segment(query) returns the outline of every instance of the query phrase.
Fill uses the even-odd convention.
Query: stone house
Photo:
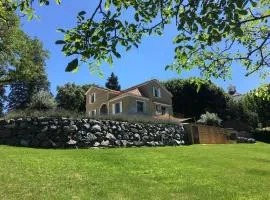
[[[98,87],[94,86],[90,87],[86,93],[86,111],[88,115],[92,117],[97,116],[117,116],[121,115],[125,116],[128,115],[151,116],[172,115],[173,112],[172,107],[172,95],[157,79],[153,79],[129,88],[122,91],[117,91]]]

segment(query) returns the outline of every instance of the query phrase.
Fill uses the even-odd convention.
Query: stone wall
[[[23,118],[4,120],[0,120],[0,144],[44,148],[72,148],[95,147],[121,147],[144,146],[155,146],[178,145],[186,144],[187,138],[182,125],[166,124],[136,123],[107,120],[79,119],[57,118],[46,118],[40,117],[38,118]]]

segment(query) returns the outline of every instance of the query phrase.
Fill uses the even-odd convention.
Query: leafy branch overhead
[[[66,56],[74,56],[79,60],[73,60],[68,66],[67,71],[77,70],[81,62],[89,63],[90,67],[97,69],[104,61],[112,65],[115,58],[121,58],[120,51],[123,47],[128,51],[133,47],[138,47],[145,36],[152,35],[163,35],[167,24],[174,24],[177,30],[177,35],[172,40],[175,46],[175,60],[165,68],[179,72],[195,68],[199,68],[203,75],[208,78],[213,77],[218,77],[225,78],[229,77],[232,63],[236,61],[241,62],[246,69],[246,75],[249,75],[257,71],[261,72],[262,76],[269,76],[270,58],[269,48],[270,44],[270,29],[268,20],[270,17],[269,0],[221,0],[217,1],[213,0],[112,0],[98,0],[93,12],[83,11],[79,12],[77,19],[77,26],[69,30],[58,29],[64,33],[64,39],[56,42],[58,44],[63,46],[62,50]],[[31,7],[31,4],[23,7],[15,3],[14,9],[19,8],[23,14]],[[13,2],[28,2],[32,4],[33,0],[25,0],[21,1],[10,1]],[[49,4],[49,0],[41,0],[40,3]],[[127,12],[129,17],[125,17]]]

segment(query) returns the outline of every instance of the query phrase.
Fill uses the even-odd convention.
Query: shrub
[[[220,126],[222,121],[218,116],[216,113],[212,113],[206,112],[206,113],[201,115],[199,120],[196,122],[203,124],[215,126]]]
[[[255,131],[253,133],[253,137],[257,140],[263,142],[270,143],[270,127],[266,127],[268,128],[255,129]]]
[[[60,117],[77,118],[81,118],[86,117],[85,114],[86,113],[81,113],[73,111],[62,109],[56,108],[58,109],[44,110],[36,110],[30,109],[18,110],[14,110],[7,113],[4,117],[5,118],[9,119],[25,117]]]
[[[52,95],[49,92],[42,90],[36,93],[32,96],[31,101],[29,107],[30,109],[41,110],[47,110],[54,109],[57,105],[55,100]]]

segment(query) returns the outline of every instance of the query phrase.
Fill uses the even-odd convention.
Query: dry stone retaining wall
[[[185,144],[187,140],[183,125],[146,123],[136,123],[107,120],[80,119],[58,118],[48,118],[40,117],[38,118],[23,118],[4,120],[0,120],[0,144],[32,147],[45,148],[67,148],[102,147],[121,147],[144,146],[156,146],[177,145],[181,145]]]

